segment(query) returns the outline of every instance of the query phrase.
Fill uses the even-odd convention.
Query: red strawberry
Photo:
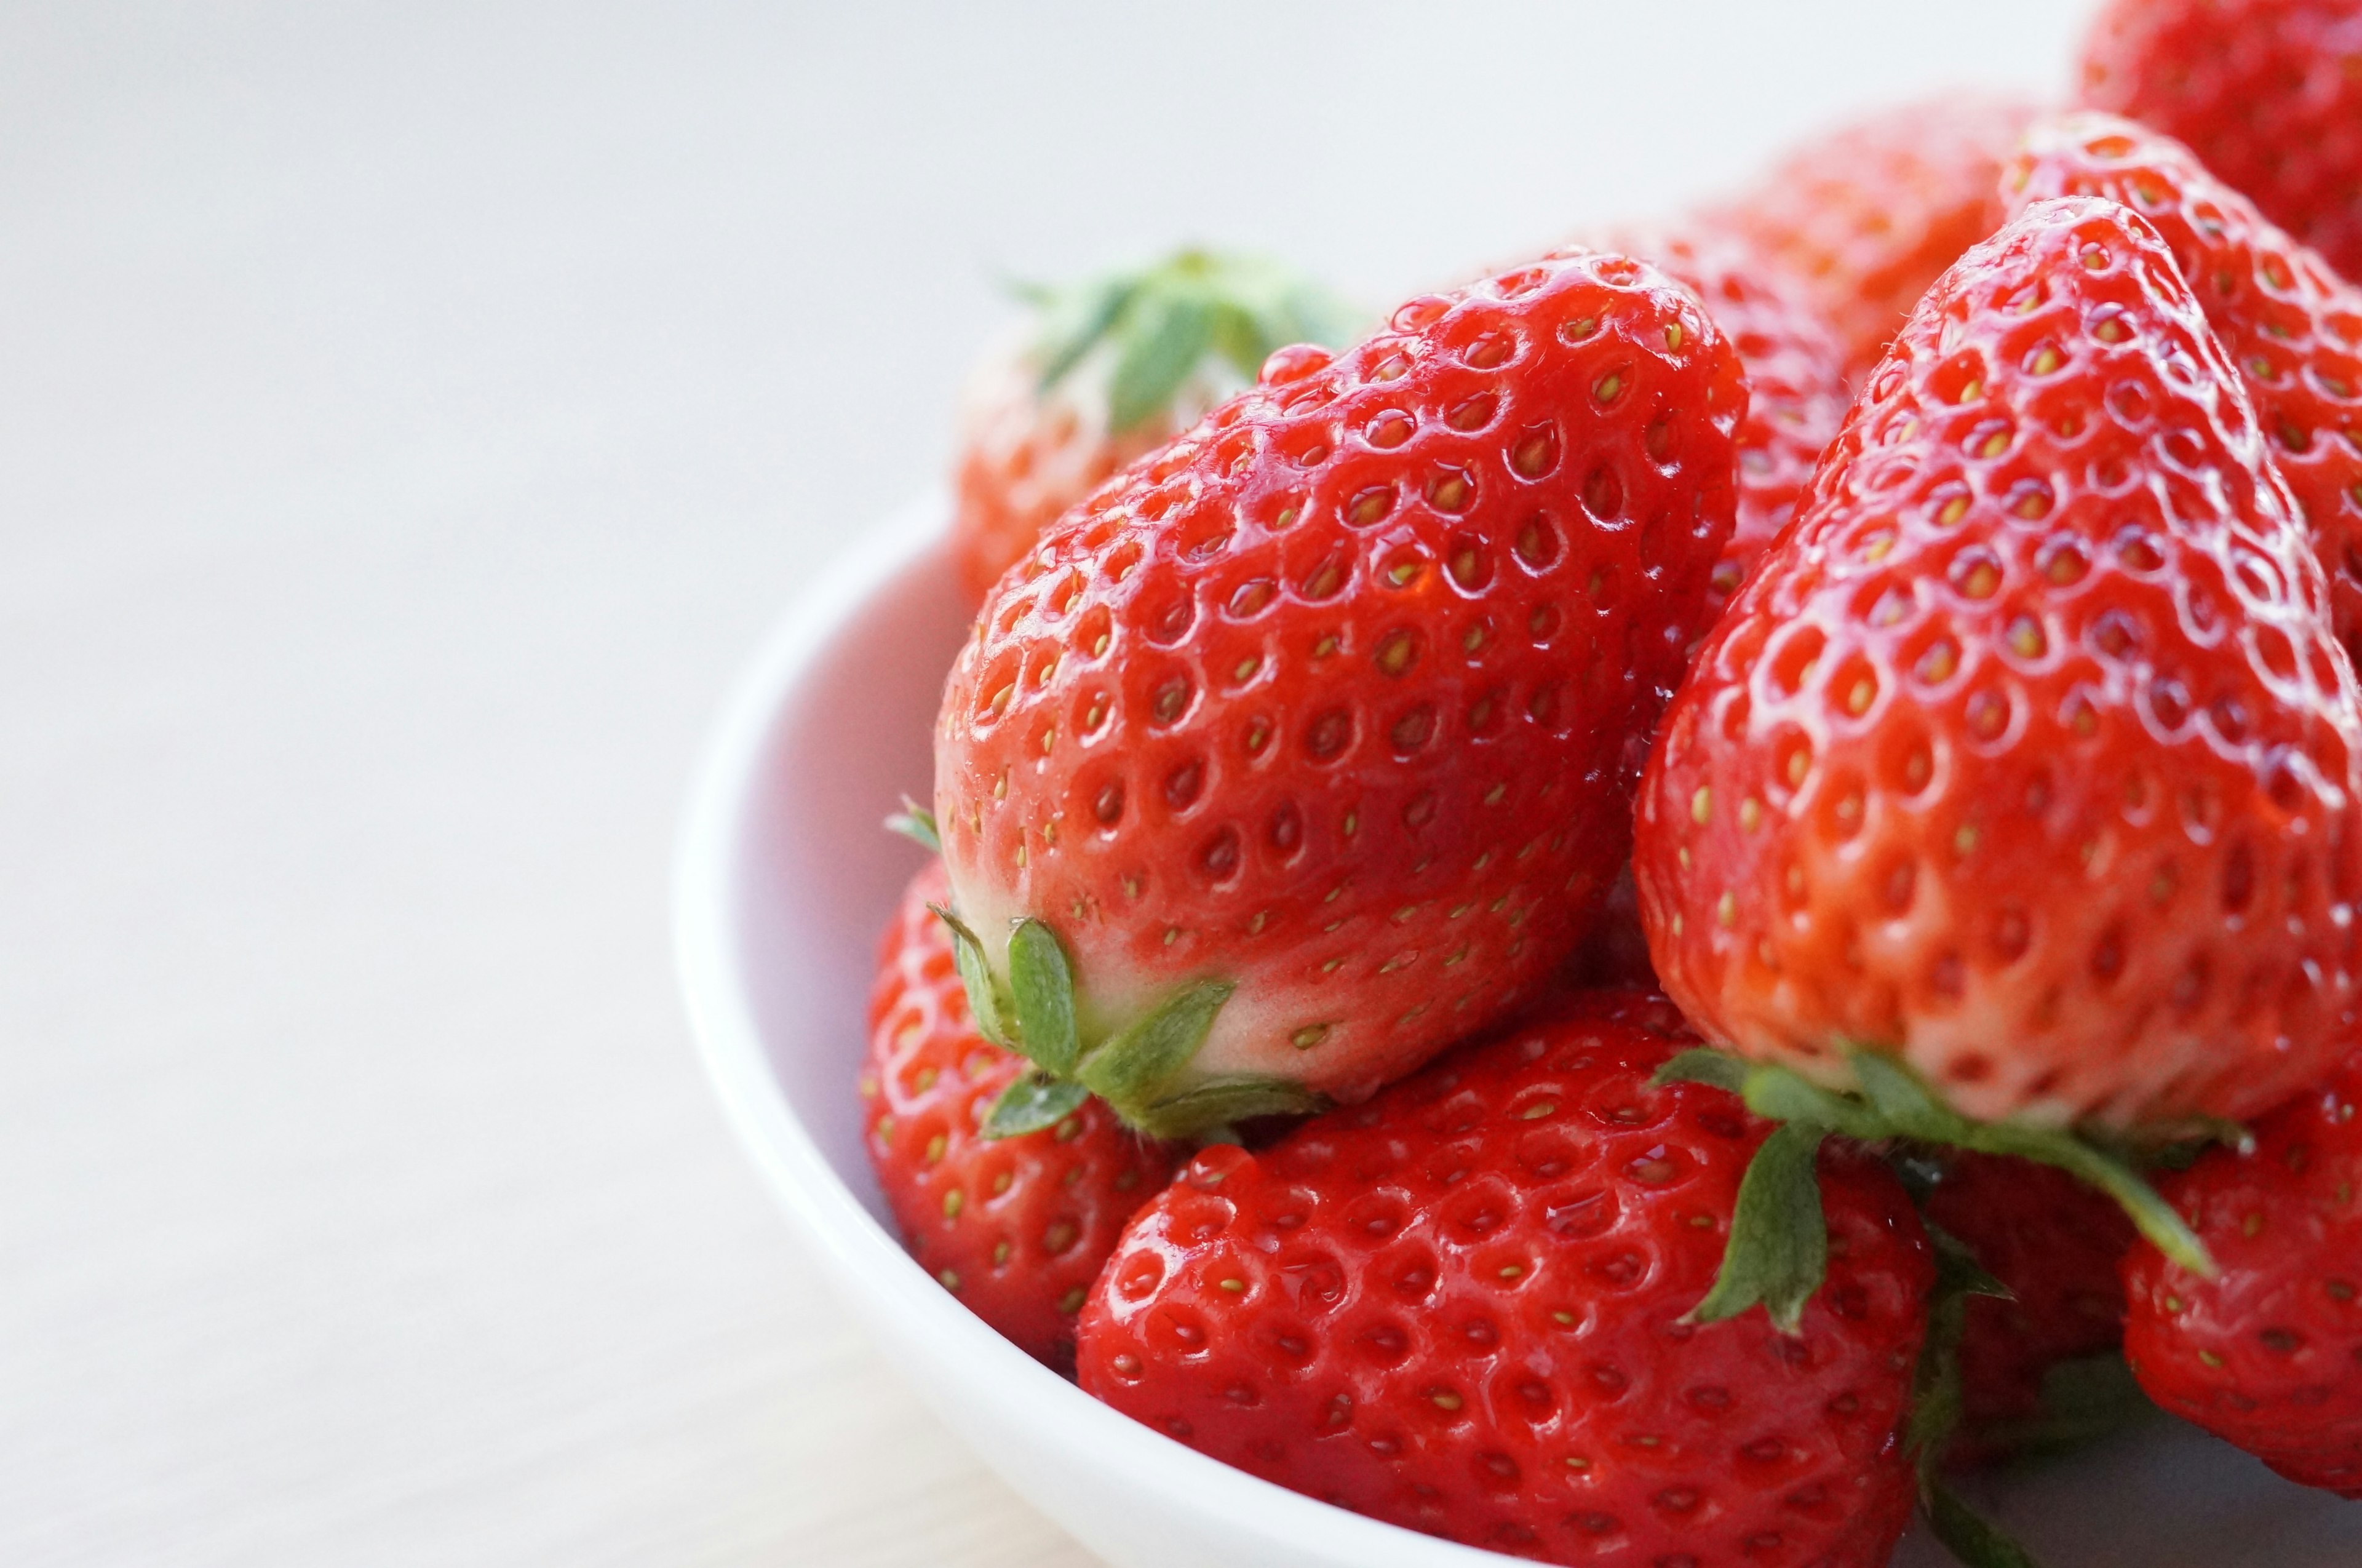
[[[2198,1278],[2144,1243],[2125,1259],[2124,1279],[2131,1306],[2125,1344],[2136,1375],[2153,1400],[2254,1453],[2288,1478],[2362,1501],[2362,1060],[2258,1124],[2252,1154],[2216,1150],[2161,1185],[2217,1259],[2219,1275]]]
[[[2083,100],[2093,106],[2129,116],[2187,143],[2212,171],[2252,198],[2272,220],[2316,248],[2347,276],[2362,281],[2362,5],[2354,0],[2118,0],[2103,11],[2087,42],[2082,61]]]
[[[882,944],[870,1011],[870,1046],[861,1082],[867,1149],[887,1200],[915,1259],[991,1327],[1031,1354],[1062,1370],[1072,1368],[1076,1314],[1130,1215],[1168,1180],[1182,1151],[1135,1138],[1098,1104],[1081,1105],[1052,1127],[992,1142],[979,1133],[983,1114],[1025,1067],[1022,1058],[979,1037],[972,1024],[946,925],[929,909],[948,895],[940,863],[931,863],[912,883]]]
[[[1669,992],[1710,1036],[1833,1088],[1856,1084],[1961,1138],[1965,1116],[1997,1122],[1992,1152],[2034,1154],[2037,1131],[2084,1119],[2107,1129],[2257,1113],[2296,1093],[2334,1062],[2353,1021],[2362,721],[2345,657],[2330,635],[2321,576],[2242,388],[2156,230],[2114,203],[2039,202],[1945,275],[1904,330],[1826,458],[1803,509],[1709,641],[1667,716],[1640,794],[1635,869],[1652,953]],[[2088,1150],[2061,1137],[2044,1156],[2094,1170]],[[1948,1109],[1885,1064],[1917,1073]]]
[[[1628,863],[1611,888],[1594,932],[1576,951],[1564,975],[1572,989],[1618,988],[1658,988],[1638,910],[1638,895]]]
[[[1265,356],[1283,345],[1307,340],[1340,346],[1351,337],[1352,314],[1319,285],[1264,259],[1185,250],[1153,265],[1065,289],[1028,291],[1037,318],[1022,337],[990,353],[978,366],[964,399],[952,537],[965,582],[977,598],[1033,547],[1045,528],[1126,464],[1153,450],[1250,382]]]
[[[1810,303],[1835,329],[1856,375],[1873,365],[1927,287],[1965,250],[1990,232],[1992,192],[2001,165],[2036,109],[2016,100],[1958,95],[1899,107],[1847,125],[1797,149],[1732,202],[1709,213],[1708,220],[1727,226],[1798,280]]]
[[[1906,1196],[1877,1164],[1829,1149],[1817,1177],[1830,1231],[1828,1278],[1791,1338],[1757,1312],[1702,1325],[1690,1316],[1712,1285],[1743,1172],[1771,1130],[1721,1091],[1693,1084],[1651,1088],[1651,1075],[1691,1037],[1659,998],[1599,994],[1487,1043],[1457,1052],[1361,1108],[1316,1118],[1261,1154],[1210,1148],[1134,1220],[1085,1308],[1078,1372],[1085,1389],[1140,1420],[1251,1473],[1363,1513],[1472,1544],[1560,1562],[1849,1568],[1883,1564],[1909,1515],[1915,1489],[1901,1435],[1935,1269]]]
[[[1528,999],[1583,935],[1627,851],[1629,791],[1647,734],[1697,632],[1710,568],[1731,525],[1734,431],[1746,397],[1736,356],[1687,293],[1648,266],[1606,254],[1561,253],[1451,294],[1411,301],[1385,330],[1338,359],[1310,348],[1275,355],[1261,384],[1068,516],[989,599],[948,683],[936,740],[937,812],[959,913],[976,934],[974,986],[1036,1062],[1109,1099],[1132,1125],[1173,1135],[1243,1115],[1359,1099]]]
[[[1686,231],[1630,233],[1609,242],[1605,248],[1650,259],[1694,293],[1738,354],[1750,390],[1747,415],[1738,433],[1738,462],[1736,524],[1712,575],[1712,609],[1717,616],[1766,547],[1790,519],[1822,453],[1836,434],[1849,401],[1843,348],[1800,293],[1796,282],[1731,236],[1701,226]]]
[[[1965,1245],[1981,1266],[2012,1293],[2011,1298],[1969,1298],[1959,1356],[1965,1407],[1963,1457],[1989,1457],[2047,1436],[2058,1413],[2045,1409],[2045,1377],[2064,1363],[2105,1354],[2120,1343],[2125,1308],[2117,1265],[2136,1234],[2117,1204],[2058,1169],[2021,1159],[1962,1153],[1943,1163],[1940,1178],[1922,1204],[1926,1217]]]
[[[2362,648],[2362,291],[2339,280],[2316,255],[2263,219],[2251,203],[2205,171],[2185,147],[2115,116],[2086,113],[2038,125],[2003,181],[2008,198],[2017,204],[2058,194],[2103,195],[2132,206],[2150,221],[2173,251],[2224,348],[2241,370],[2278,466],[2301,506],[2328,582],[2333,619],[2350,654]]]

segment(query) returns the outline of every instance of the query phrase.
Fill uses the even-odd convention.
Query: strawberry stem
[[[1933,1534],[1967,1568],[2041,1568],[2040,1562],[2028,1551],[1970,1507],[1948,1484],[1937,1477],[1923,1485],[1922,1508]]]
[[[2202,1276],[2213,1277],[2215,1266],[2200,1239],[2127,1161],[2070,1131],[2006,1121],[1985,1122],[1966,1118],[1944,1104],[1909,1067],[1880,1053],[1852,1050],[1847,1056],[1858,1088],[1851,1093],[1827,1088],[1782,1066],[1756,1063],[1704,1047],[1683,1052],[1660,1071],[1659,1081],[1704,1081],[1739,1094],[1753,1112],[1772,1121],[1811,1122],[1864,1143],[1904,1139],[2027,1159],[2061,1168],[2114,1198],[2141,1233],[2175,1263]]]
[[[1915,1370],[1906,1446],[1915,1464],[1921,1509],[1933,1533],[1966,1568],[2040,1568],[2025,1548],[1967,1505],[1943,1480],[1940,1467],[1965,1410],[1959,1353],[1970,1300],[1978,1296],[2007,1299],[2014,1294],[1980,1264],[1967,1246],[1931,1222],[1926,1227],[1937,1258],[1937,1281],[1930,1299],[1927,1331]]]

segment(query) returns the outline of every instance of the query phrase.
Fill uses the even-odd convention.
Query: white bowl
[[[1118,1568],[1198,1568],[1209,1562],[1295,1568],[1501,1568],[1507,1560],[1338,1510],[1214,1462],[1099,1405],[999,1338],[910,1261],[893,1234],[863,1150],[855,1086],[877,938],[918,863],[918,852],[879,825],[901,796],[930,797],[931,729],[944,673],[969,622],[942,537],[946,507],[939,496],[911,508],[861,541],[784,616],[728,701],[692,790],[676,862],[674,920],[680,982],[710,1075],[741,1136],[844,1299],[933,1407],[1018,1491]],[[2065,1462],[2010,1479],[1992,1498],[2005,1520],[2047,1551],[2050,1568],[2342,1568],[2362,1563],[2362,1507],[2293,1487],[2190,1429],[2161,1419]],[[1916,1540],[1897,1559],[1898,1568],[1948,1561]]]

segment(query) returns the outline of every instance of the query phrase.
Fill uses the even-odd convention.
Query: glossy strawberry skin
[[[2085,113],[2039,123],[2003,180],[2004,193],[2013,205],[2060,195],[2103,195],[2139,210],[2166,240],[2227,352],[2243,373],[2277,465],[2301,506],[2329,586],[2333,618],[2350,656],[2362,646],[2362,291],[2342,281],[2316,254],[2271,224],[2246,198],[2206,171],[2186,147],[2116,116]]]
[[[1076,1315],[1129,1216],[1168,1180],[1183,1151],[1138,1140],[1097,1102],[1088,1102],[1052,1129],[988,1143],[977,1132],[984,1112],[1026,1064],[975,1032],[945,929],[928,906],[949,896],[940,862],[932,862],[914,880],[883,938],[869,1012],[869,1048],[861,1078],[866,1146],[890,1209],[915,1260],[998,1332],[1054,1369],[1072,1369]]]
[[[2123,1271],[2131,1308],[2125,1345],[2136,1377],[2156,1402],[2257,1455],[2288,1478],[2362,1501],[2362,1059],[2257,1125],[2253,1154],[2213,1151],[2159,1187],[2203,1238],[2222,1272],[2209,1281],[2175,1267],[2146,1242],[2127,1253]]]
[[[2353,1012],[2357,723],[2351,674],[2328,629],[2323,580],[2238,381],[2155,230],[2114,204],[2082,199],[2036,204],[1939,282],[1849,415],[1800,514],[1718,627],[1667,716],[1641,791],[1635,870],[1652,954],[1669,992],[1712,1038],[1844,1088],[1840,1044],[1898,1055],[1968,1116],[2126,1126],[2202,1115],[2245,1117],[2287,1099],[2329,1066]]]
[[[1617,234],[1603,248],[1648,259],[1693,292],[1739,355],[1749,393],[1746,418],[1738,430],[1738,496],[1734,527],[1713,572],[1709,611],[1717,617],[1764,549],[1792,517],[1823,451],[1836,434],[1850,400],[1843,346],[1804,298],[1797,283],[1735,237],[1701,225],[1687,227]]]
[[[1004,348],[979,364],[964,396],[954,475],[954,517],[950,536],[962,581],[974,601],[981,601],[1002,574],[1033,547],[1045,529],[1127,464],[1154,450],[1205,411],[1206,403],[1194,388],[1176,410],[1161,412],[1136,427],[1119,433],[1109,430],[1104,391],[1078,379],[1044,392],[1032,355]]]
[[[2001,166],[2036,109],[2015,99],[1957,95],[1899,106],[1840,127],[1796,149],[1737,198],[1705,215],[1788,271],[1844,346],[1848,370],[1858,376],[1872,367],[1926,288],[1970,247],[1992,231],[1992,192]]]
[[[2107,1353],[2121,1343],[2125,1309],[2118,1265],[2136,1237],[2130,1222],[2114,1201],[2058,1169],[2017,1158],[1973,1154],[1954,1154],[1923,1207],[1927,1219],[1963,1243],[1984,1268],[2011,1291],[2013,1298],[1970,1297],[1959,1350],[1965,1442],[1955,1446],[1955,1457],[1997,1457],[2007,1450],[2009,1430],[2040,1419],[2045,1375],[2062,1362]]]
[[[1262,383],[1068,516],[989,600],[949,680],[936,739],[937,812],[958,906],[999,965],[1017,917],[1046,921],[1072,960],[1086,1048],[1188,982],[1223,977],[1237,984],[1190,1070],[1195,1078],[1278,1077],[1351,1100],[1528,999],[1584,933],[1628,846],[1628,798],[1647,733],[1681,669],[1732,513],[1733,437],[1746,398],[1736,356],[1687,293],[1655,271],[1618,257],[1568,253],[1399,310],[1390,327],[1334,361],[1314,349],[1276,354]]]
[[[2082,56],[2082,98],[2089,105],[2129,116],[2187,143],[2209,170],[2250,197],[2274,222],[2320,251],[2346,277],[2362,282],[2362,6],[2352,0],[2115,0],[2096,18]]]
[[[1831,1276],[1789,1340],[1759,1310],[1702,1328],[1682,1320],[1711,1286],[1747,1158],[1770,1130],[1721,1089],[1649,1086],[1650,1073],[1691,1038],[1661,998],[1599,992],[1491,1042],[1460,1050],[1363,1107],[1319,1117],[1260,1154],[1210,1148],[1135,1220],[1084,1311],[1079,1374],[1084,1389],[1197,1449],[1294,1489],[1429,1533],[1551,1562],[1881,1565],[1911,1510],[1911,1481],[1898,1435],[1933,1273],[1907,1198],[1882,1166],[1829,1153],[1822,1178],[1833,1243]]]

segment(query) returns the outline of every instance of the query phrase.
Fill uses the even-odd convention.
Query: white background
[[[1954,82],[2063,85],[2078,8],[2052,3],[1197,4],[897,7],[92,6],[8,2],[0,11],[0,1561],[11,1564],[1076,1564],[1081,1555],[958,1452],[817,1289],[707,1099],[669,989],[663,881],[673,810],[701,728],[736,660],[812,567],[943,468],[954,387],[1002,315],[996,275],[1065,276],[1188,238],[1274,248],[1382,300],[1599,220],[1678,208],[1828,116]]]

